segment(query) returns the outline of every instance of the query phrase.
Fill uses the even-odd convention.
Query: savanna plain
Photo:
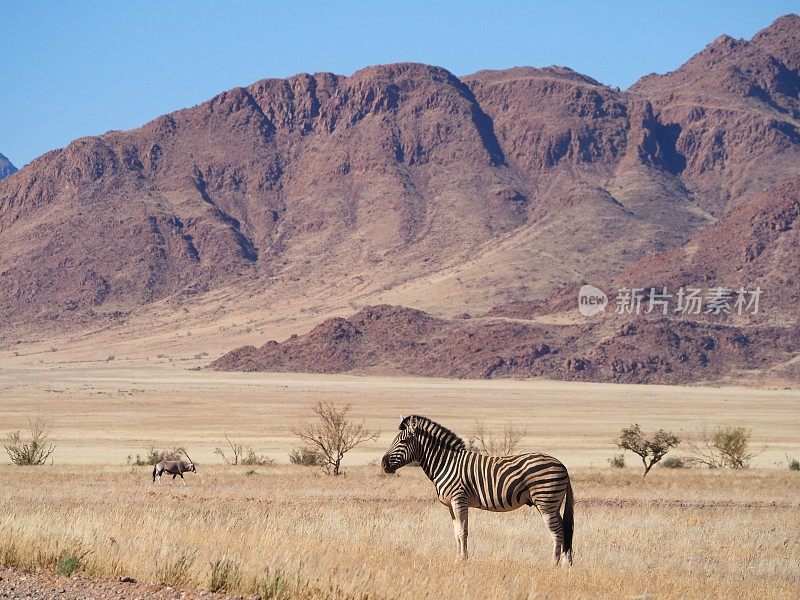
[[[0,372],[0,423],[3,432],[26,428],[28,419],[40,416],[50,424],[54,464],[38,467],[0,466],[0,566],[55,573],[65,556],[76,557],[75,572],[87,578],[112,579],[124,576],[179,588],[276,598],[797,598],[800,592],[800,474],[787,468],[787,456],[800,456],[800,395],[797,390],[640,386],[529,381],[463,381],[395,377],[220,373],[193,370],[201,362],[161,360],[38,365],[5,364]],[[402,414],[428,415],[467,438],[476,420],[498,433],[509,420],[527,432],[518,449],[552,453],[569,467],[575,492],[575,565],[551,566],[551,541],[539,515],[531,508],[504,514],[470,511],[470,560],[457,563],[448,510],[436,502],[433,487],[417,467],[405,467],[395,476],[381,475],[377,463],[393,437]],[[612,440],[621,428],[637,421],[646,430],[665,427],[690,440],[705,426],[740,425],[752,430],[751,446],[759,452],[750,470],[653,469],[645,479],[631,454],[624,469],[612,469],[606,459],[619,452]],[[341,477],[327,477],[315,468],[289,465],[288,452],[298,444],[289,430],[318,400],[352,404],[352,417],[381,432],[378,439],[347,454]],[[149,447],[186,446],[199,470],[186,476],[188,485],[151,485],[151,467],[128,464]],[[213,450],[225,443],[224,434],[276,460],[268,466],[225,466]]]

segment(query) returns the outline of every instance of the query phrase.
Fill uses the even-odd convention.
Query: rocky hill
[[[272,327],[302,313],[311,325],[330,314],[352,314],[359,306],[387,303],[423,308],[434,320],[464,313],[506,315],[509,305],[533,318],[566,309],[574,287],[585,281],[608,287],[635,278],[635,284],[723,281],[730,286],[764,284],[775,301],[756,319],[759,327],[786,327],[798,323],[795,220],[800,169],[800,17],[789,14],[747,41],[722,36],[672,73],[647,76],[624,92],[563,67],[484,71],[460,78],[439,67],[410,63],[369,67],[346,77],[327,73],[266,80],[225,92],[200,105],[163,116],[138,129],[79,140],[39,158],[0,185],[0,317],[8,324],[0,344],[117,327],[121,339],[129,325],[149,333],[157,313],[160,331],[180,329],[184,313],[202,311],[208,327],[236,314]]]
[[[214,370],[386,373],[458,378],[543,377],[568,380],[676,384],[716,381],[741,371],[762,369],[791,360],[800,350],[800,330],[787,331],[777,327],[740,327],[695,321],[659,318],[620,321],[610,318],[590,323],[557,326],[497,319],[440,319],[414,309],[383,305],[365,308],[349,318],[330,318],[303,336],[293,336],[281,344],[272,340],[260,347],[246,346],[224,355],[209,366]]]

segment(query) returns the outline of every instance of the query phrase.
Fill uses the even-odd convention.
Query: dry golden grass
[[[797,566],[800,561],[800,476],[774,464],[789,455],[800,456],[800,396],[797,391],[624,386],[533,381],[459,381],[410,378],[208,373],[185,370],[196,364],[153,360],[66,364],[38,368],[8,365],[0,371],[0,433],[25,426],[27,418],[41,413],[52,425],[52,439],[58,446],[55,466],[31,468],[0,466],[0,564],[53,571],[61,555],[87,553],[81,565],[86,576],[102,578],[128,575],[143,580],[204,589],[212,587],[212,563],[229,566],[227,578],[218,567],[216,584],[236,593],[257,593],[266,598],[587,598],[591,597],[794,598],[800,593]],[[539,515],[530,508],[503,515],[471,511],[469,562],[457,565],[448,511],[434,500],[433,487],[418,469],[404,468],[398,477],[381,476],[370,463],[384,452],[402,413],[424,413],[466,435],[477,418],[497,430],[509,419],[529,432],[520,449],[550,451],[570,467],[576,494],[576,565],[571,569],[550,567],[551,542]],[[737,473],[657,468],[643,481],[635,469],[609,470],[605,459],[618,451],[611,441],[621,427],[638,420],[645,428],[668,427],[685,436],[717,423],[751,427],[754,446],[765,446],[754,471]],[[352,403],[354,416],[383,431],[380,440],[346,456],[347,476],[328,479],[315,470],[279,464],[254,468],[223,468],[213,450],[227,431],[234,439],[283,462],[294,443],[288,428],[320,399]],[[169,444],[185,444],[199,464],[199,473],[186,475],[189,486],[149,486],[149,468],[124,466],[126,455]]]
[[[251,469],[202,466],[187,486],[150,486],[148,468],[74,467],[0,468],[0,564],[52,569],[61,554],[88,551],[82,569],[90,577],[106,578],[127,575],[142,580],[206,589],[211,585],[212,562],[228,559],[232,568],[224,589],[241,594],[283,589],[286,597],[455,598],[576,598],[581,597],[796,598],[799,592],[797,566],[800,561],[798,475],[787,471],[724,472],[655,470],[644,481],[631,470],[573,469],[576,496],[576,562],[572,569],[550,566],[550,538],[536,511],[527,508],[503,515],[472,510],[470,528],[471,557],[466,564],[457,564],[447,509],[435,502],[432,486],[417,468],[402,469],[399,477],[380,476],[375,467],[351,468],[345,477],[325,478],[312,469],[285,466]]]

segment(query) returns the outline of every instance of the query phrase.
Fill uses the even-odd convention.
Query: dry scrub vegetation
[[[455,563],[450,521],[445,508],[435,502],[432,487],[418,468],[404,468],[398,477],[380,476],[376,467],[352,467],[342,478],[323,477],[317,470],[291,466],[250,467],[202,466],[188,488],[148,486],[147,467],[0,467],[0,565],[51,571],[63,569],[98,578],[125,576],[182,587],[257,594],[264,598],[561,598],[570,597],[797,598],[800,529],[797,473],[789,471],[727,471],[654,469],[644,481],[634,469],[573,469],[576,498],[576,565],[571,569],[549,565],[550,541],[539,516],[530,508],[503,515],[474,511],[470,524],[473,555],[464,566]]]

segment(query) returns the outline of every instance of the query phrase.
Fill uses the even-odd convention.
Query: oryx
[[[159,485],[161,485],[161,477],[164,472],[172,475],[173,483],[176,476],[180,476],[183,482],[184,486],[186,485],[183,473],[188,472],[196,472],[196,467],[186,451],[183,451],[189,461],[188,463],[181,460],[162,460],[154,466],[152,483],[154,484],[157,476],[159,480]]]

